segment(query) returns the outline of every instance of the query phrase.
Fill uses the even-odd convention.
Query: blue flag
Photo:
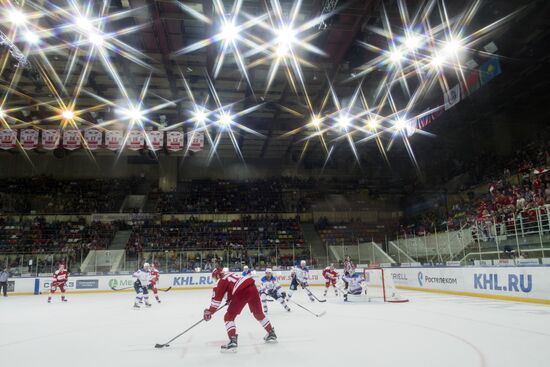
[[[480,75],[481,84],[485,84],[497,76],[502,73],[499,57],[493,56],[486,62],[481,66],[479,71]]]

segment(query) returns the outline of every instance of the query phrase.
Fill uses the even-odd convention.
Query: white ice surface
[[[47,304],[45,296],[0,297],[0,365],[5,366],[139,367],[144,366],[168,367],[255,366],[261,367],[302,366],[360,366],[447,367],[508,366],[521,367],[550,366],[550,307],[508,302],[417,293],[404,294],[412,301],[403,304],[363,303],[345,304],[331,295],[326,303],[311,303],[299,291],[294,300],[317,312],[328,311],[324,317],[317,318],[292,305],[292,313],[286,313],[278,303],[271,302],[269,315],[279,338],[278,344],[264,344],[262,339],[265,333],[257,321],[245,309],[237,321],[239,348],[236,354],[221,354],[218,347],[227,341],[222,315],[215,315],[212,321],[202,324],[164,349],[155,349],[153,344],[165,342],[201,318],[203,309],[208,305],[211,291],[173,291],[161,294],[163,304],[154,304],[151,309],[132,310],[133,295],[129,293],[69,295],[69,303],[62,304],[57,295],[53,304]],[[322,288],[313,288],[320,296]]]

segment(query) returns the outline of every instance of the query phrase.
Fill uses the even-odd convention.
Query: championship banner
[[[90,128],[85,130],[84,134],[84,138],[88,149],[91,150],[95,150],[101,147],[102,143],[102,132],[99,130],[94,128]]]
[[[459,103],[461,99],[460,88],[460,84],[458,84],[454,86],[454,87],[450,89],[444,94],[445,110],[448,110],[458,103]]]
[[[80,130],[75,129],[71,129],[69,130],[64,130],[63,133],[63,148],[69,150],[74,150],[80,148],[81,144],[81,135]]]
[[[147,147],[152,150],[155,151],[159,150],[163,148],[164,140],[164,132],[162,131],[151,131],[147,132]]]
[[[169,151],[179,151],[183,149],[184,141],[184,136],[183,132],[177,131],[168,131],[166,135],[166,146]]]
[[[133,150],[138,150],[143,149],[144,145],[144,135],[142,130],[130,130],[126,133],[128,134],[127,141],[127,145],[128,149]]]
[[[0,149],[6,150],[13,149],[16,147],[17,137],[17,132],[16,130],[8,129],[1,129],[0,132]]]
[[[38,130],[32,129],[24,129],[20,130],[20,143],[23,149],[27,150],[31,150],[36,148],[38,146],[38,142],[39,134]]]
[[[189,137],[189,143],[188,150],[193,152],[197,152],[201,151],[204,147],[204,132],[202,131],[196,132],[198,131],[193,131],[195,132],[188,133]]]
[[[107,149],[114,151],[119,150],[122,142],[123,135],[122,131],[118,130],[107,130],[105,136],[105,145]]]
[[[60,136],[60,131],[56,129],[46,129],[42,131],[42,148],[48,150],[53,150],[57,148],[59,144]]]

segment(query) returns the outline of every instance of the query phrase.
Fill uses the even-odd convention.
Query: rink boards
[[[396,287],[400,289],[428,292],[449,294],[545,304],[550,304],[550,267],[542,266],[510,266],[506,267],[422,267],[400,268],[385,268],[384,270],[393,281]],[[113,292],[112,288],[119,289],[130,288],[126,290],[132,293],[133,279],[130,275],[88,275],[84,276],[71,276],[67,285],[68,293],[94,293]],[[209,273],[178,273],[176,274],[162,274],[158,288],[165,288],[172,287],[172,290],[211,289],[214,283]],[[34,295],[49,292],[51,277],[30,277],[28,278],[12,278],[9,282],[9,290],[12,295]],[[321,270],[311,270],[309,283],[313,286],[322,286],[325,282],[321,274]],[[287,287],[290,283],[290,271],[281,271],[276,273],[282,285]],[[260,278],[260,272],[255,277]]]

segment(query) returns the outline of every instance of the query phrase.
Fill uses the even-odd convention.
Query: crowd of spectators
[[[545,205],[550,203],[550,144],[543,142],[530,144],[519,150],[506,160],[507,165],[501,168],[501,174],[484,183],[488,186],[488,191],[478,196],[472,191],[467,192],[461,199],[447,208],[443,204],[412,217],[407,218],[407,223],[401,226],[401,235],[422,235],[448,229],[455,230],[468,226],[472,226],[475,236],[483,234],[484,239],[497,233],[490,233],[490,228],[496,228],[500,235],[510,231],[511,227],[517,226],[517,222],[532,223],[537,221],[537,215],[546,215]]]
[[[40,176],[31,178],[5,179],[0,179],[0,214],[7,213],[25,214],[29,213],[52,214],[76,214],[118,212],[126,196],[131,192],[132,186],[136,181],[132,179],[92,179],[70,180],[59,180],[46,176]]]
[[[0,253],[23,253],[30,254],[53,253],[67,253],[73,251],[103,249],[107,247],[112,239],[116,230],[111,224],[107,223],[94,222],[88,225],[83,219],[75,221],[56,221],[48,222],[42,217],[36,217],[31,220],[17,221],[5,218],[0,218]]]
[[[130,258],[142,257],[146,254],[155,253],[159,261],[192,269],[205,264],[210,264],[217,259],[222,258],[225,263],[235,265],[243,263],[254,264],[268,264],[291,265],[293,256],[309,256],[309,249],[305,244],[298,217],[290,219],[281,218],[276,215],[267,215],[260,217],[243,216],[240,220],[222,221],[210,221],[191,218],[187,220],[172,220],[161,222],[145,222],[134,225],[127,246],[127,253]],[[185,252],[184,259],[181,253]]]
[[[248,180],[240,181],[218,180],[195,180],[179,183],[177,189],[172,192],[163,192],[156,190],[150,193],[148,198],[147,211],[153,211],[161,213],[279,213],[283,212],[302,213],[310,210],[315,203],[321,202],[328,196],[334,194],[348,194],[354,191],[366,188],[366,182],[359,180],[342,180],[334,179],[326,180],[309,178],[305,179],[294,177],[276,177],[268,179]]]
[[[135,224],[129,242],[129,249],[144,250],[199,249],[248,248],[264,248],[278,246],[282,248],[292,248],[292,246],[303,246],[304,241],[299,224],[299,218],[287,219],[279,218],[275,215],[256,218],[245,216],[238,220],[226,221],[209,221],[192,218],[188,220],[172,220],[159,223],[145,221],[141,224]]]
[[[83,219],[74,221],[58,221],[48,222],[42,217],[37,217],[31,220],[16,221],[12,219],[0,218],[0,255],[7,260],[9,266],[29,266],[29,271],[39,270],[43,268],[49,268],[57,262],[62,261],[69,263],[73,263],[84,258],[90,250],[104,249],[108,247],[116,231],[116,227],[108,223],[93,222],[87,225]]]
[[[348,222],[331,222],[326,218],[323,217],[318,220],[315,226],[320,237],[324,244],[330,246],[354,246],[359,243],[372,242],[370,241],[380,242],[384,241],[384,235],[388,226],[381,223],[375,224],[362,222],[360,219],[355,220],[353,219]]]

